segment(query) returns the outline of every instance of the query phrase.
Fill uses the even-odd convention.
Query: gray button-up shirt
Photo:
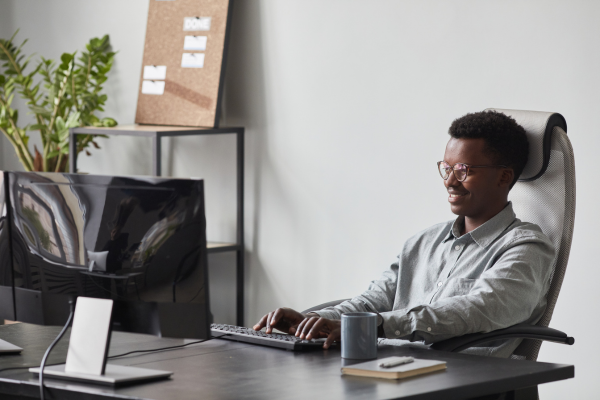
[[[372,281],[366,292],[337,306],[317,311],[320,316],[332,319],[340,319],[343,312],[378,311],[384,319],[383,328],[387,338],[431,343],[470,333],[488,332],[524,322],[534,324],[541,318],[546,306],[546,299],[555,253],[554,246],[537,225],[520,221],[516,216],[510,202],[502,211],[475,230],[460,236],[465,217],[434,226],[415,235],[406,242],[398,259],[379,280]],[[495,342],[472,350],[470,353],[508,357],[520,343],[520,338]]]

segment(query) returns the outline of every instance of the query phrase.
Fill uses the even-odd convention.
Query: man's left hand
[[[313,315],[307,315],[305,319],[300,323],[296,329],[295,337],[308,340],[315,338],[327,338],[323,346],[324,349],[328,349],[334,341],[339,341],[341,336],[341,320],[332,320],[320,317],[317,315],[311,314]]]

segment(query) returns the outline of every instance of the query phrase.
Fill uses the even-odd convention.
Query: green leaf
[[[51,111],[50,111],[43,107],[39,106],[33,106],[33,105],[29,107],[31,111],[44,117],[49,118],[51,117]]]
[[[113,127],[118,125],[117,121],[115,119],[108,117],[106,117],[102,119],[101,122],[104,127]]]
[[[47,158],[50,159],[51,159],[59,155],[61,153],[58,151],[51,151],[50,153],[49,151]]]
[[[61,56],[61,61],[65,64],[67,64],[73,60],[73,55],[69,53],[63,53]]]
[[[64,120],[61,116],[58,116],[56,119],[55,124],[57,131],[61,131],[65,129],[66,129],[66,124]]]
[[[28,130],[33,131],[47,129],[47,126],[39,124],[33,124],[28,127]]]
[[[81,113],[79,112],[75,112],[70,114],[66,122],[66,126],[67,128],[71,128],[78,127]]]

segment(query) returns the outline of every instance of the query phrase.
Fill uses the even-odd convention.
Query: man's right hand
[[[297,326],[305,319],[304,315],[290,308],[279,308],[262,317],[257,324],[253,326],[254,331],[258,331],[265,327],[266,327],[266,333],[271,335],[273,328],[274,328],[292,335],[296,333]]]

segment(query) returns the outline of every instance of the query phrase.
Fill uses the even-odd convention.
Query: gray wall
[[[477,1],[239,0],[236,7],[225,93],[223,124],[247,126],[246,179],[247,325],[276,306],[300,308],[359,293],[393,261],[407,237],[435,223],[452,218],[442,184],[433,164],[443,156],[447,127],[456,116],[490,107],[558,111],[566,117],[577,160],[578,196],[576,227],[569,268],[551,325],[576,337],[578,343],[571,347],[545,343],[539,360],[576,364],[576,379],[541,386],[541,399],[594,398],[600,389],[593,357],[600,349],[595,337],[600,325],[594,317],[600,297],[594,285],[600,278],[596,264],[595,233],[600,214],[595,197],[597,176],[594,169],[600,137],[594,124],[600,86],[599,15],[600,3],[587,1]],[[20,26],[20,38],[31,38],[26,50],[50,57],[81,47],[90,37],[110,33],[115,49],[120,51],[107,88],[109,99],[107,113],[123,123],[133,123],[148,0],[108,1],[42,0],[0,0],[0,33],[5,36]],[[207,211],[209,238],[234,239],[233,144],[230,139],[187,138],[170,142],[164,160],[172,176],[204,176],[207,187]],[[111,139],[80,164],[86,172],[114,174],[150,174],[149,145],[138,140]],[[214,299],[221,319],[231,318],[231,261],[223,257],[211,261]],[[5,142],[1,168],[19,168]]]

